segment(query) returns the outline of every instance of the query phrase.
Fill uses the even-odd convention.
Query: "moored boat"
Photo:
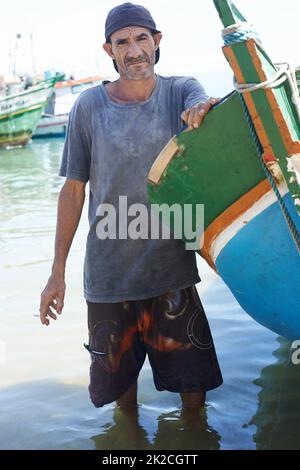
[[[0,147],[21,146],[25,145],[30,139],[38,123],[54,87],[55,80],[48,80],[42,82],[23,91],[0,97]]]
[[[260,323],[288,339],[300,339],[300,289],[300,216],[300,103],[295,74],[285,64],[275,65],[264,50],[258,37],[232,2],[225,0],[213,0],[223,23],[224,53],[235,75],[236,91],[226,97],[209,112],[200,128],[189,132],[182,132],[169,143],[156,160],[150,171],[148,189],[150,200],[154,203],[181,204],[204,205],[204,235],[197,251],[223,279],[245,311]]]
[[[80,93],[89,88],[97,85],[101,83],[102,79],[100,76],[93,76],[77,80],[73,79],[58,81],[55,86],[50,101],[41,118],[33,135],[33,138],[65,137],[68,121],[68,117],[72,106]]]

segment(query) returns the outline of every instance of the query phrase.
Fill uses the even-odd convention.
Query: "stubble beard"
[[[154,74],[155,52],[153,52],[153,54],[151,58],[150,57],[148,62],[144,62],[139,65],[142,67],[131,65],[125,64],[122,68],[124,74],[127,80],[131,80],[136,81],[141,80],[145,80],[149,78]],[[145,64],[147,65],[145,68]]]
[[[150,64],[149,63],[147,67],[140,70],[136,69],[133,69],[135,68],[130,66],[126,69],[125,73],[127,80],[136,80],[134,81],[140,80],[144,80],[150,78],[154,73],[154,65]]]

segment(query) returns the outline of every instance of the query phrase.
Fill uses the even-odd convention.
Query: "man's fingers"
[[[198,127],[200,126],[204,118],[208,112],[211,108],[213,106],[217,103],[218,100],[214,98],[211,98],[204,103],[199,105],[197,114],[193,119],[193,126],[197,128]]]
[[[209,103],[210,105],[211,106],[217,103],[218,101],[218,99],[216,98],[211,97],[208,101],[208,105]]]
[[[49,296],[49,295],[42,294],[41,296],[40,311],[40,320],[42,324],[48,326],[49,324],[49,317],[56,321],[57,317],[50,307],[51,307],[57,311],[58,314],[58,308],[60,314],[61,309],[62,308],[58,307],[58,302],[55,302],[55,298],[53,301],[53,295]]]
[[[46,322],[47,311],[48,307],[48,300],[46,299],[44,294],[42,292],[40,306],[39,312],[40,310],[40,319],[42,324],[49,324],[49,321]]]
[[[50,322],[48,317],[53,318],[51,319],[56,320],[57,318],[57,317],[53,311],[49,308],[47,310],[40,313],[40,320],[42,324],[48,326]]]
[[[194,108],[191,108],[187,117],[187,118],[186,122],[189,128],[193,127],[192,126],[194,113]]]
[[[210,98],[204,103],[200,103],[197,105],[193,107],[182,112],[181,117],[182,120],[185,121],[188,126],[189,131],[190,130],[194,128],[198,128],[201,124],[204,118],[207,113],[211,108],[213,106],[221,100],[220,98]]]
[[[42,324],[48,326],[49,324],[49,319],[47,317],[47,312],[41,312],[40,315],[40,320]]]
[[[40,320],[43,325],[49,325],[50,319],[55,320],[57,319],[57,314],[60,314],[62,310],[64,305],[65,287],[65,282],[61,277],[57,278],[51,274],[46,286],[41,295],[40,308]]]
[[[56,301],[56,305],[57,307],[56,310],[59,315],[61,313],[64,306],[64,299],[63,295],[59,295],[58,297],[57,295]]]
[[[57,313],[57,314],[61,314],[62,309],[63,309],[64,304],[62,299],[61,298],[57,298],[50,302],[49,306],[55,309]]]
[[[181,115],[181,119],[184,121],[187,121],[189,114],[190,110],[188,109],[184,111],[183,111]]]
[[[50,309],[52,308],[48,308],[47,315],[50,317],[55,320],[57,319],[57,315]]]

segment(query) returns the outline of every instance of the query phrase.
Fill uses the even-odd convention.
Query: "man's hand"
[[[206,101],[207,102],[197,104],[191,108],[186,110],[181,114],[181,118],[188,126],[188,130],[192,130],[194,128],[198,128],[201,124],[205,116],[211,107],[221,100],[218,98],[211,98]]]
[[[64,278],[61,276],[56,276],[52,274],[49,279],[47,284],[41,295],[40,310],[40,320],[42,324],[48,326],[49,324],[49,317],[56,321],[57,316],[54,312],[55,310],[57,314],[61,314],[64,305],[65,287],[66,289]]]

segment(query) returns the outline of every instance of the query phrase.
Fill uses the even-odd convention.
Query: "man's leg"
[[[137,382],[135,382],[117,401],[116,399],[117,406],[123,409],[133,408],[137,407]]]
[[[89,390],[92,403],[97,407],[117,401],[118,405],[123,408],[137,407],[137,378],[146,356],[145,347],[140,338],[137,321],[136,305],[134,301],[115,303],[95,303],[87,302],[88,310],[89,344],[88,349],[92,358],[90,370],[90,381]]]
[[[205,405],[206,393],[205,391],[201,392],[189,392],[181,393],[182,407],[182,408],[186,409],[193,408],[201,408]]]
[[[146,347],[153,372],[155,385],[158,391],[167,390],[181,394],[183,409],[200,410],[205,404],[205,390],[210,390],[219,386],[223,382],[208,322],[195,286],[177,291],[170,292],[153,299],[144,307],[149,318],[142,323],[148,326],[144,334],[146,341]],[[195,392],[188,390],[200,390]]]

